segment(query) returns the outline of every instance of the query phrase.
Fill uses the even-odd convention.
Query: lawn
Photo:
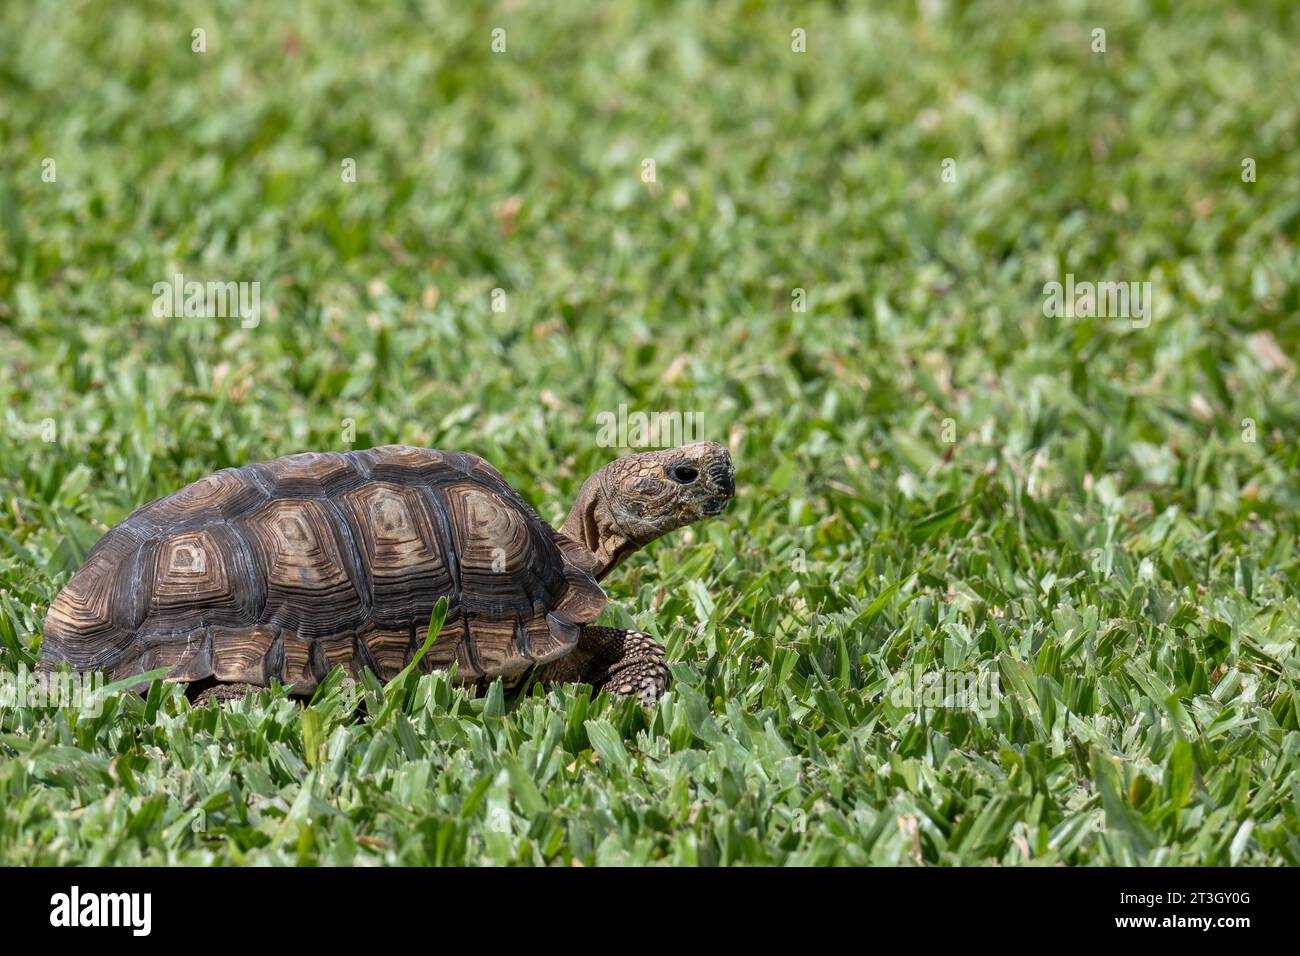
[[[657,541],[609,578],[606,623],[643,629],[666,643],[675,685],[651,712],[575,685],[474,698],[439,674],[346,692],[335,677],[305,709],[279,690],[214,709],[192,709],[176,684],[109,696],[99,714],[8,701],[0,710],[0,864],[1300,864],[1300,386],[1300,99],[1300,8],[1292,3],[830,3],[338,2],[63,4],[10,0],[0,13],[0,668],[10,685],[37,659],[47,605],[100,535],[137,506],[217,469],[297,452],[404,442],[484,455],[556,526],[586,476],[619,452],[599,442],[601,417],[627,410],[684,414],[733,450],[738,496],[723,516]],[[1045,283],[1149,282],[1146,315],[1049,314]],[[259,283],[257,315],[186,316],[157,288],[183,281]]]

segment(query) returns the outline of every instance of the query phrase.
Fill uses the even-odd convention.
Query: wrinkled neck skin
[[[597,562],[592,572],[597,581],[601,580],[629,555],[639,549],[644,542],[637,542],[618,524],[607,504],[602,476],[598,471],[585,482],[561,530],[564,535],[581,544],[596,556]]]

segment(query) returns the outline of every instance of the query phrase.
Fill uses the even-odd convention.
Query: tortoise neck
[[[616,523],[608,507],[599,472],[589,478],[583,486],[561,530],[564,535],[581,544],[596,557],[596,564],[592,571],[594,577],[599,581],[620,564],[627,556],[640,548],[640,543],[636,542]]]

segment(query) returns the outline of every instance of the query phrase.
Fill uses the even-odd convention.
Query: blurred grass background
[[[565,691],[512,705],[463,699],[430,678],[405,701],[401,729],[350,723],[346,702],[324,702],[324,725],[281,701],[248,702],[226,716],[191,714],[172,690],[114,703],[99,720],[21,708],[0,716],[0,857],[5,861],[1002,862],[1300,863],[1296,645],[1300,164],[1300,11],[1291,3],[608,3],[69,3],[18,2],[0,8],[0,635],[6,672],[32,660],[47,603],[101,533],[138,505],[218,468],[308,449],[335,449],[398,441],[484,454],[552,521],[611,450],[596,446],[596,414],[617,409],[703,411],[706,435],[732,445],[741,495],[724,518],[659,542],[612,579],[610,620],[636,624],[667,641],[680,688],[653,716]],[[1153,322],[1044,317],[1043,283],[1064,278],[1153,282]],[[994,716],[895,707],[888,691],[901,673],[998,672],[1004,696]],[[262,320],[154,317],[152,287],[179,272],[192,281],[259,281]],[[331,741],[327,762],[306,739]]]

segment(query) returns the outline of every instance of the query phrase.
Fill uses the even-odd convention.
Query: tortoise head
[[[725,447],[714,442],[700,442],[673,449],[636,454],[617,459],[591,476],[584,485],[561,531],[586,547],[597,556],[596,578],[602,578],[628,555],[661,536],[692,522],[721,513],[735,493],[734,468]]]

